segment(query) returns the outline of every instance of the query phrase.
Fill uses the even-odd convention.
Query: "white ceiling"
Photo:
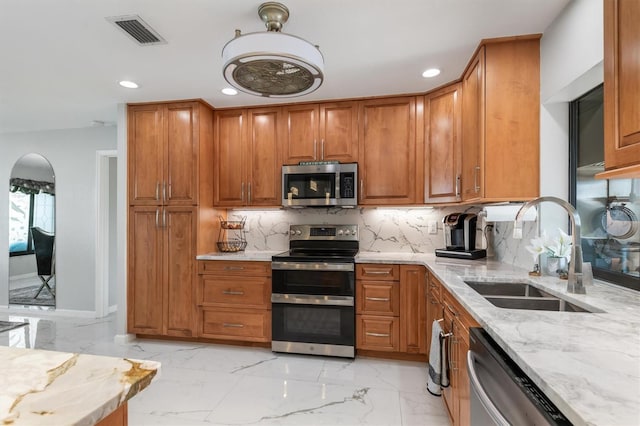
[[[115,123],[117,103],[180,99],[202,98],[216,107],[224,107],[276,103],[272,100],[243,94],[233,97],[222,95],[219,90],[227,86],[221,72],[221,50],[237,28],[246,33],[266,30],[256,13],[261,0],[0,0],[0,133],[90,126],[93,120]],[[289,102],[423,92],[458,78],[480,40],[486,38],[543,32],[570,0],[282,0],[291,13],[283,32],[301,37],[320,47],[325,59],[325,82],[316,92]],[[169,44],[141,47],[104,18],[136,13],[167,40]],[[441,67],[442,75],[432,79],[421,78],[422,71],[431,67]],[[142,86],[136,90],[120,88],[116,83],[123,79],[134,80]]]

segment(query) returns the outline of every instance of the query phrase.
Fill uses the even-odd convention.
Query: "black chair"
[[[37,273],[42,282],[42,284],[38,290],[34,298],[36,299],[45,286],[55,299],[55,293],[49,284],[49,281],[55,276],[54,257],[54,242],[55,238],[54,234],[49,233],[38,227],[32,227],[31,229],[37,266]]]

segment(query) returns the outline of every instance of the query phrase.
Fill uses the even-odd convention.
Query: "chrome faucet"
[[[569,215],[571,227],[572,244],[567,287],[567,292],[581,294],[586,294],[585,285],[590,285],[593,281],[592,269],[590,263],[583,263],[580,232],[581,223],[579,215],[573,206],[564,200],[556,197],[548,196],[544,197],[540,197],[525,203],[519,210],[516,216],[514,224],[514,238],[522,238],[522,220],[526,211],[533,206],[545,202],[551,202],[560,206],[566,210]]]

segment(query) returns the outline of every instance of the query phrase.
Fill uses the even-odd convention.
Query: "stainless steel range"
[[[325,355],[354,358],[355,354],[355,258],[358,251],[358,225],[291,225],[289,234],[290,240],[290,250],[272,257],[272,351],[279,352]]]

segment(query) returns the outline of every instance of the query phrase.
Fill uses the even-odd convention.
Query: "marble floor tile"
[[[0,313],[0,320],[28,321],[30,325],[0,334],[0,345],[154,360],[162,363],[161,371],[150,387],[132,399],[129,405],[129,425],[169,425],[173,426],[214,425],[425,425],[448,426],[448,418],[441,398],[431,396],[425,389],[426,367],[424,363],[387,360],[359,357],[354,360],[335,358],[273,353],[268,349],[237,346],[141,339],[122,345],[113,342],[116,331],[114,315],[99,319],[66,318],[25,314],[9,315]]]

